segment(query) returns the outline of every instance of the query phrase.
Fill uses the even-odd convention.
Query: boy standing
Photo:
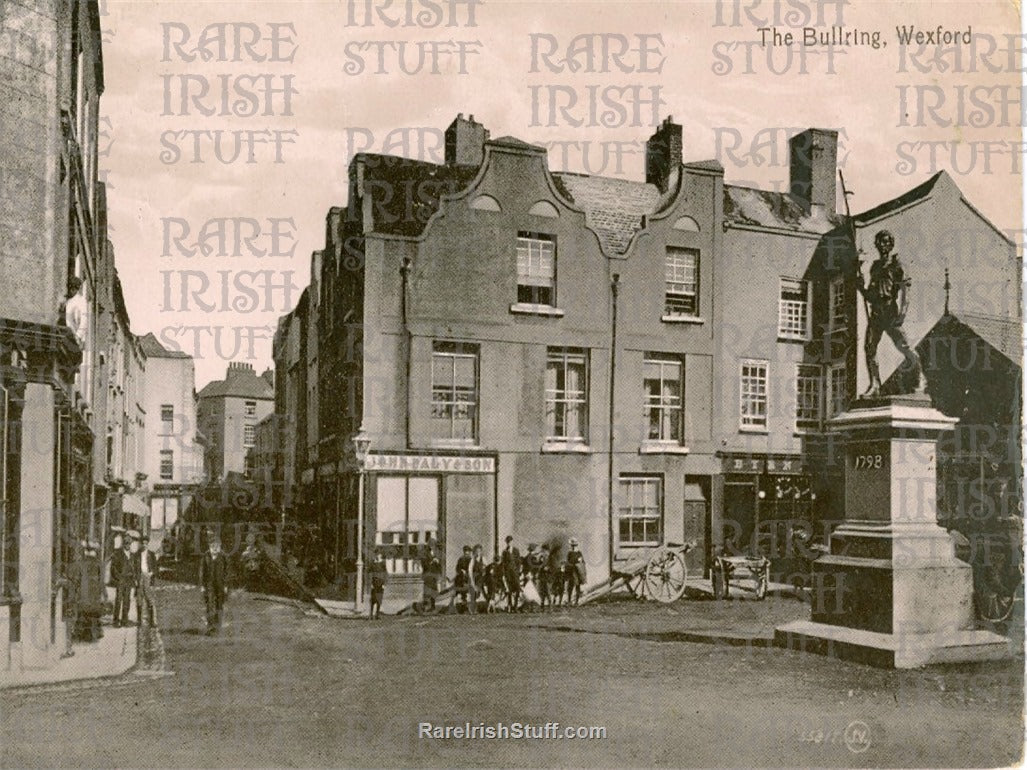
[[[507,601],[507,612],[514,612],[518,607],[521,587],[520,580],[521,558],[519,550],[512,545],[513,537],[509,535],[505,539],[505,547],[501,557]]]
[[[546,609],[547,605],[551,606],[552,600],[550,594],[550,586],[552,579],[552,567],[550,563],[550,548],[548,544],[542,544],[539,562],[539,567],[537,571],[537,587],[540,599],[540,605],[542,610]]]
[[[586,567],[583,554],[578,548],[578,541],[572,537],[569,542],[569,550],[567,556],[567,599],[569,604],[572,600],[575,606],[580,602],[582,587],[586,581]]]
[[[457,560],[456,567],[456,572],[454,580],[454,592],[451,607],[457,598],[460,598],[465,607],[470,611],[470,607],[468,603],[468,595],[471,586],[472,550],[470,546],[464,545],[462,551],[462,556]]]
[[[439,585],[442,573],[441,562],[435,553],[433,544],[429,542],[426,547],[426,552],[421,561],[423,588],[422,604],[424,612],[433,612],[436,607],[436,601],[440,587]]]
[[[380,619],[385,585],[387,581],[387,568],[383,553],[380,549],[375,551],[375,559],[368,568],[371,587],[370,606],[370,619]]]

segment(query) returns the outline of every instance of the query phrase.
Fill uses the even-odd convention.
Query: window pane
[[[556,250],[554,241],[548,238],[536,237],[523,233],[517,238],[518,302],[533,304],[552,304],[554,299]]]
[[[665,287],[665,312],[670,315],[695,315],[697,311],[697,271],[698,253],[692,250],[669,248],[666,253]]]
[[[661,479],[657,477],[639,477],[637,478],[621,478],[618,487],[619,496],[621,501],[616,513],[618,520],[616,529],[620,546],[645,546],[656,545],[662,542],[662,515],[660,505]]]
[[[441,438],[474,439],[476,429],[477,395],[476,381],[478,354],[465,352],[472,346],[449,343],[436,343],[432,363],[432,396],[431,413],[434,420],[433,434]]]
[[[645,408],[647,424],[647,438],[653,440],[681,442],[682,378],[682,365],[680,360],[649,358],[644,361],[643,370],[646,378],[643,384],[646,401]]]
[[[580,353],[567,351],[563,349],[550,349],[547,358],[545,404],[547,423],[547,437],[552,438],[568,438],[584,440],[587,415],[587,375],[586,356]]]
[[[444,386],[452,386],[454,377],[453,370],[452,358],[450,354],[438,353],[433,354],[432,373],[432,378],[433,388]]]
[[[378,478],[376,498],[377,528],[379,532],[400,531],[405,528],[406,506],[406,479],[402,477],[383,476]]]
[[[840,278],[831,281],[829,292],[830,317],[831,329],[837,329],[844,328],[847,322],[845,300],[845,284],[844,279]]]
[[[815,429],[819,427],[821,408],[821,375],[819,366],[799,364],[797,368],[796,383],[796,420],[798,428]]]
[[[779,321],[779,334],[784,337],[804,339],[806,337],[808,308],[807,303],[807,286],[804,281],[783,278],[780,282]]]
[[[454,371],[453,382],[458,387],[473,389],[475,382],[475,358],[468,356],[459,356],[454,359]]]
[[[409,480],[409,531],[420,533],[437,531],[438,517],[439,479],[434,477],[423,477],[411,476]]]
[[[767,371],[765,363],[757,362],[744,362],[741,367],[740,396],[740,403],[741,425],[746,426],[757,426],[761,427],[766,425]]]

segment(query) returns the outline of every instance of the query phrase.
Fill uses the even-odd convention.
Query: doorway
[[[726,481],[724,488],[724,515],[722,523],[723,531],[723,550],[726,555],[749,555],[755,526],[755,513],[757,497],[756,485],[750,481],[742,482]]]

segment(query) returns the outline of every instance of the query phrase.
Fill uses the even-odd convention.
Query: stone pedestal
[[[845,520],[831,535],[830,552],[815,562],[813,584],[816,590],[811,620],[793,622],[775,630],[779,645],[887,667],[910,668],[932,663],[1002,658],[1012,652],[1007,638],[974,627],[971,566],[955,558],[952,539],[936,522],[936,461],[938,437],[958,422],[933,408],[927,396],[899,396],[855,402],[854,408],[836,417],[828,427],[839,440],[845,461]]]

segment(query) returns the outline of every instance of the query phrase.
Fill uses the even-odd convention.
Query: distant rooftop
[[[228,367],[225,379],[210,382],[199,391],[197,398],[240,397],[271,401],[274,397],[274,390],[268,379],[255,373],[252,365],[240,362],[231,362]]]
[[[171,351],[165,348],[157,339],[153,333],[148,333],[145,335],[137,338],[144,355],[148,358],[162,358],[189,359],[192,357],[181,351]]]
[[[1023,353],[1023,327],[1021,323],[1013,319],[979,313],[965,312],[959,312],[953,316],[970,329],[978,336],[1013,363],[1022,365]]]

